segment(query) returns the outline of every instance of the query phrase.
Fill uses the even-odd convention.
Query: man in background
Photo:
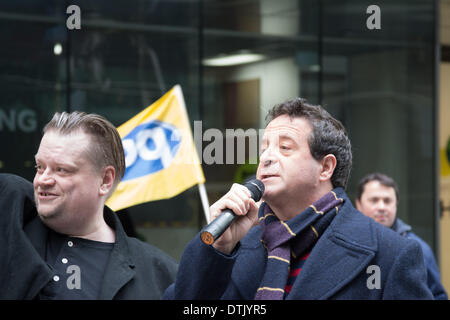
[[[425,241],[412,232],[412,228],[396,216],[398,205],[399,196],[398,187],[395,181],[390,177],[384,174],[378,173],[371,173],[362,178],[358,186],[356,204],[357,209],[367,216],[407,238],[416,240],[420,245],[422,249],[425,265],[427,269],[427,283],[435,298],[441,300],[448,300],[447,295],[441,283],[438,267],[435,258],[431,249]]]
[[[105,205],[105,201],[112,193],[125,173],[125,158],[121,139],[115,127],[102,116],[81,112],[55,113],[53,119],[44,127],[44,134],[35,158],[36,172],[33,184],[22,178],[11,174],[0,174],[0,299],[146,299],[159,299],[166,288],[175,278],[177,266],[174,260],[158,249],[136,239],[127,236],[116,214]]]

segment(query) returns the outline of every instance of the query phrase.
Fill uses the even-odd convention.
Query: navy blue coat
[[[353,207],[350,201],[344,193],[345,202],[335,218],[314,247],[286,299],[434,299],[427,285],[427,278],[421,248],[417,242],[404,238],[362,214]],[[181,258],[176,282],[165,291],[164,299],[253,299],[263,275],[267,258],[267,253],[261,242],[261,228],[257,226],[250,230],[231,255],[225,255],[202,243],[198,235],[188,244]]]
[[[427,243],[415,234],[412,230],[411,226],[405,223],[399,218],[397,216],[396,220],[391,228],[393,230],[402,236],[411,239],[416,240],[420,244],[424,258],[424,263],[426,267],[427,271],[427,283],[433,295],[435,300],[448,300],[446,292],[441,282],[440,276],[439,269],[434,256],[433,252]]]

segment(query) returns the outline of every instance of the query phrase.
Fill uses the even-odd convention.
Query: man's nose
[[[386,208],[386,205],[384,201],[383,200],[379,200],[377,203],[376,208],[377,206],[377,210],[382,211],[384,212]]]
[[[55,183],[55,179],[54,179],[53,175],[48,168],[41,174],[37,173],[37,180],[38,184],[43,185],[51,185]]]
[[[271,148],[267,148],[260,156],[260,163],[265,167],[269,166],[275,162],[276,160],[274,153]]]

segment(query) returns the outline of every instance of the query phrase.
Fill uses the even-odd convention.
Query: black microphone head
[[[252,199],[256,201],[256,202],[260,200],[264,193],[264,189],[265,189],[264,185],[260,180],[256,179],[252,179],[244,183],[244,186],[250,191],[252,195]]]

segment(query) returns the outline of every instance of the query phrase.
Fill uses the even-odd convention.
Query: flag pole
[[[199,183],[198,186],[200,196],[204,213],[207,222],[209,225],[210,220],[209,209],[209,203],[205,187],[203,183]],[[181,86],[177,84],[177,85],[174,86],[174,91],[177,96],[178,96],[181,106],[182,104],[182,109],[186,116],[187,119],[188,117],[186,107],[183,94],[182,91]]]
[[[199,183],[198,186],[200,196],[202,203],[203,209],[207,223],[208,224],[210,223],[209,206],[209,204],[205,187],[203,183]]]

